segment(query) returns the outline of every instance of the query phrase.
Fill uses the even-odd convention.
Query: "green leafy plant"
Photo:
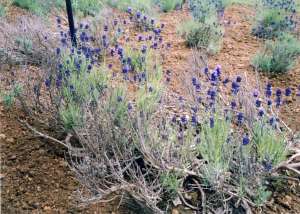
[[[167,12],[181,7],[183,3],[183,0],[157,0],[156,2],[159,4],[162,11]]]
[[[180,176],[175,172],[165,172],[167,173],[163,173],[160,178],[161,180],[162,185],[166,190],[171,198],[177,197],[176,196],[178,191],[180,187],[180,181],[181,183]]]
[[[65,1],[63,0],[48,1],[38,0],[13,0],[13,5],[17,6],[24,9],[28,10],[37,15],[39,15],[43,16],[47,15],[52,8],[64,8],[65,6]],[[91,15],[94,16],[100,11],[103,5],[102,6],[102,1],[98,0],[74,0],[73,2],[72,0],[74,10],[75,10],[76,15],[83,16]]]
[[[14,85],[12,89],[7,92],[1,92],[0,90],[0,94],[2,98],[2,101],[7,108],[8,108],[12,107],[17,97],[21,95],[22,89],[21,85],[17,84],[15,85]]]
[[[285,140],[282,136],[278,136],[275,131],[273,127],[266,125],[256,123],[253,128],[253,140],[254,142],[257,147],[258,157],[260,162],[268,169],[269,169],[273,166],[275,166],[284,160],[285,160],[287,155],[286,150],[286,145]]]
[[[13,1],[13,5],[14,5],[21,8],[28,10],[36,14],[41,15],[42,15],[43,11],[43,10],[40,4],[39,5],[39,1],[33,0],[15,0]]]
[[[215,54],[216,53],[220,50],[222,41],[223,31],[222,27],[218,24],[216,20],[210,19],[206,19],[205,22],[200,22],[192,20],[182,24],[179,29],[179,33],[186,41],[187,46],[192,47],[198,48],[206,51],[211,54]]]
[[[4,17],[6,12],[6,10],[4,6],[4,4],[3,6],[1,2],[0,5],[0,17]]]
[[[289,17],[289,15],[285,10],[277,9],[264,9],[260,15],[259,15],[257,20],[254,26],[253,25],[252,34],[253,34],[258,37],[263,38],[273,38],[278,36],[283,32],[293,31],[295,25]]]
[[[257,190],[255,202],[257,206],[261,206],[265,204],[269,199],[272,194],[272,192],[268,190],[267,189],[265,186],[260,186]]]
[[[155,14],[153,0],[107,0],[105,1],[109,6],[117,8],[124,11],[128,9],[129,7],[136,11],[139,11],[144,13],[148,15],[152,15]]]
[[[260,71],[265,72],[272,74],[277,74],[286,72],[290,70],[295,64],[295,60],[299,57],[300,53],[300,42],[296,38],[291,35],[287,34],[282,34],[277,40],[273,41],[274,40],[267,41],[265,45],[261,51],[255,55],[252,61],[252,65]]]
[[[210,182],[214,182],[216,180],[213,178],[218,178],[222,175],[228,170],[232,153],[233,151],[230,145],[226,143],[230,133],[230,122],[225,120],[225,118],[219,117],[216,113],[215,118],[210,118],[210,121],[202,125],[202,129],[200,138],[201,140],[197,147],[197,150],[202,157],[207,161],[207,165],[204,174],[206,175],[206,179]]]
[[[77,13],[81,13],[84,16],[90,15],[95,16],[100,11],[103,6],[102,1],[98,0],[74,0],[73,2],[73,6],[75,10]]]

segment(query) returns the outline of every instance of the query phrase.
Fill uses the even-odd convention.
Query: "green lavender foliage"
[[[265,72],[271,74],[279,74],[284,73],[288,71],[293,68],[297,59],[300,55],[300,43],[298,39],[293,36],[289,34],[282,34],[278,39],[266,41],[264,47],[256,54],[252,60],[252,65],[260,71]]]

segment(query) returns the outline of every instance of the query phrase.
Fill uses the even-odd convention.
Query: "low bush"
[[[205,68],[197,68],[189,73],[187,85],[189,94],[172,101],[176,109],[169,111],[169,97],[165,89],[160,53],[164,51],[165,45],[161,40],[161,28],[148,31],[147,40],[139,40],[138,47],[134,47],[128,39],[122,43],[111,43],[109,28],[112,24],[106,24],[101,30],[101,37],[92,38],[91,33],[92,27],[86,25],[78,26],[79,34],[78,47],[72,47],[68,33],[62,30],[55,47],[49,46],[50,58],[39,64],[41,70],[33,72],[29,70],[24,74],[25,78],[19,81],[15,80],[22,88],[21,92],[11,94],[34,122],[48,128],[58,136],[54,141],[65,147],[70,165],[81,185],[80,200],[84,203],[91,203],[115,194],[130,195],[130,200],[143,205],[139,212],[156,213],[163,213],[169,210],[174,199],[180,198],[187,206],[204,213],[209,210],[228,210],[234,214],[266,203],[270,194],[268,179],[278,172],[282,161],[286,160],[287,150],[287,134],[279,119],[278,109],[291,93],[282,94],[276,91],[276,98],[271,97],[272,87],[269,83],[266,90],[259,93],[248,86],[241,76],[234,78],[223,77],[220,66],[212,70]],[[42,48],[31,48],[31,45],[43,45],[21,39],[14,53],[22,52],[25,45],[31,52]],[[5,37],[5,43],[15,44],[15,37]],[[23,65],[31,64],[30,57],[24,58]],[[98,47],[96,40],[100,40],[106,44]],[[27,123],[27,127],[39,134],[36,130]],[[43,39],[41,31],[36,34]],[[193,194],[197,200],[190,200]]]
[[[72,3],[73,3],[73,7],[74,9],[77,14],[78,15],[82,14],[84,16],[90,15],[92,16],[96,16],[100,11],[103,7],[103,5],[102,1],[98,0],[73,0]]]
[[[217,16],[218,12],[222,14],[224,10],[224,2],[221,0],[192,0],[190,1],[189,2],[189,7],[192,13],[193,17],[197,20],[201,22],[204,22],[206,18]]]
[[[205,51],[209,53],[210,54],[214,54],[218,52],[220,50],[222,41],[223,34],[223,30],[221,26],[218,24],[216,20],[209,20],[207,18],[205,22],[193,21],[194,20],[181,24],[183,25],[179,27],[178,31],[181,36],[186,40],[186,43],[188,47],[194,47]]]
[[[267,9],[262,12],[262,14],[258,18],[257,22],[253,28],[252,33],[256,36],[260,38],[273,38],[279,35],[283,32],[285,32],[292,31],[295,27],[295,22],[294,22],[292,17],[284,11],[283,10],[275,9]]]
[[[39,1],[33,0],[14,0],[13,2],[13,6],[14,5],[21,8],[28,10],[36,14],[40,15],[44,12],[42,7],[41,6],[38,2]]]
[[[117,8],[124,11],[127,11],[128,9],[129,8],[135,11],[138,11],[147,14],[149,17],[149,15],[153,15],[155,14],[154,3],[153,5],[153,0],[107,0],[106,2],[109,6]]]
[[[36,15],[45,16],[54,8],[65,8],[65,1],[63,0],[48,1],[38,0],[13,0],[12,4],[21,8],[28,10]],[[74,0],[73,2],[72,0],[72,5],[75,11],[75,14],[81,16],[85,16],[90,15],[94,16],[101,10],[102,6],[102,1],[96,0]]]
[[[162,11],[166,12],[179,8],[181,8],[183,3],[183,0],[154,0],[160,7]]]
[[[6,8],[4,7],[5,6],[0,3],[0,17],[4,17],[6,12]]]
[[[192,13],[193,19],[184,23],[179,27],[178,32],[186,41],[187,46],[197,48],[205,51],[210,54],[215,54],[220,50],[222,42],[223,33],[223,29],[219,21],[218,17],[218,13],[224,10],[222,1],[207,0],[207,1],[194,0],[189,2],[189,7]]]
[[[283,34],[276,40],[267,41],[262,50],[253,58],[252,63],[255,68],[260,71],[265,72],[272,74],[278,74],[286,72],[290,70],[294,65],[296,60],[300,55],[300,42],[294,37],[288,34]]]
[[[277,0],[273,0],[269,1],[262,1],[260,6],[258,8],[259,12],[252,30],[252,34],[260,38],[265,38],[270,39],[279,36],[283,32],[289,32],[294,30],[296,26],[296,18],[295,20],[296,15],[295,2],[294,0],[287,1]]]

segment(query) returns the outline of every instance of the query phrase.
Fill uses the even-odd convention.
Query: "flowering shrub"
[[[296,14],[295,1],[293,0],[286,1],[280,0],[267,0],[263,1],[260,7],[256,22],[251,32],[256,36],[260,38],[273,38],[279,35],[280,33],[288,31],[293,31],[296,26]]]
[[[107,0],[106,2],[108,5],[119,9],[125,11],[129,8],[135,11],[139,11],[144,13],[147,15],[153,15],[154,13],[153,6],[153,0]]]
[[[260,71],[267,72],[272,74],[276,74],[286,72],[292,68],[295,64],[295,60],[299,57],[300,53],[300,42],[294,36],[287,34],[283,34],[276,40],[267,41],[263,49],[253,58],[252,63],[254,67]]]
[[[223,29],[218,20],[218,15],[217,17],[218,12],[225,10],[221,5],[222,1],[209,1],[211,0],[203,1],[194,0],[189,2],[189,6],[193,16],[193,20],[182,24],[183,25],[179,28],[179,32],[184,39],[185,37],[186,43],[189,47],[195,47],[211,54],[215,54],[220,50],[223,33]]]
[[[171,207],[172,200],[178,198],[187,206],[200,212],[222,208],[235,212],[264,204],[269,198],[268,179],[280,166],[287,156],[288,133],[280,120],[279,109],[294,92],[289,87],[283,92],[269,84],[262,91],[250,89],[242,76],[231,78],[224,77],[220,65],[212,70],[205,68],[197,68],[189,73],[187,88],[190,93],[178,98],[176,108],[170,112],[167,108],[167,95],[163,76],[160,53],[170,46],[163,43],[161,34],[164,26],[153,25],[153,29],[137,38],[118,37],[111,31],[126,32],[120,28],[136,20],[108,19],[98,27],[84,23],[78,25],[78,47],[72,47],[69,34],[62,29],[60,17],[56,20],[60,31],[56,38],[47,38],[47,41],[59,40],[55,47],[47,46],[49,58],[43,55],[42,63],[33,64],[29,57],[23,57],[22,65],[31,64],[41,66],[41,70],[26,73],[27,79],[17,81],[23,89],[7,96],[15,97],[34,122],[50,128],[57,135],[57,139],[47,137],[66,148],[70,165],[83,188],[80,196],[83,203],[90,203],[108,197],[112,194],[125,193],[131,195],[130,199],[144,204],[145,210],[151,210],[155,213],[162,213]],[[25,46],[33,55],[42,43],[28,42],[21,40],[14,53],[23,52]],[[15,44],[15,37],[4,37],[8,44]],[[34,31],[38,38],[44,38],[41,31]],[[191,193],[196,195],[197,201],[188,199]],[[135,13],[135,18],[141,19],[141,13]],[[27,124],[29,128],[39,134],[34,128]]]
[[[193,20],[182,24],[178,30],[182,37],[185,38],[187,46],[191,47],[195,47],[206,51],[211,54],[215,54],[216,53],[220,50],[223,33],[223,30],[216,20],[209,20],[207,18],[205,22],[203,22],[193,21]]]
[[[45,15],[52,9],[55,8],[64,8],[65,6],[65,1],[63,0],[48,1],[38,0],[12,0],[12,4],[21,8],[28,10],[33,13],[40,16]],[[95,16],[100,10],[102,6],[102,5],[101,1],[97,0],[74,0],[72,1],[74,10],[77,15],[81,14],[85,16],[87,15],[91,15]]]
[[[173,10],[177,8],[181,8],[183,3],[183,0],[153,0],[158,4],[159,4],[160,7],[162,11],[167,12]]]

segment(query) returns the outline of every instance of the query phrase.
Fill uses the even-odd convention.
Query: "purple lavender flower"
[[[272,104],[272,100],[268,100],[267,103],[268,106],[271,106]]]
[[[263,117],[264,113],[264,110],[260,109],[262,110],[259,110],[258,115],[259,117]]]
[[[253,97],[257,98],[259,94],[259,93],[256,89],[253,93]]]
[[[275,100],[276,106],[278,108],[279,108],[281,104],[281,100],[280,96],[277,96]]]
[[[260,100],[256,100],[256,102],[255,103],[257,108],[261,107],[261,101]]]
[[[145,45],[143,45],[141,49],[141,51],[144,55],[145,54],[147,50],[147,46]]]
[[[56,48],[56,54],[59,55],[60,55],[61,51],[61,49],[60,48]]]
[[[213,116],[212,118],[211,116],[209,120],[210,128],[213,128],[215,123]]]
[[[50,89],[51,85],[51,79],[49,78],[48,77],[45,81],[45,86],[48,88],[46,89]]]
[[[244,145],[244,146],[249,144],[250,142],[249,135],[247,134],[245,134],[242,140],[242,145]]]
[[[138,41],[140,42],[143,41],[143,38],[140,34],[138,37]]]
[[[194,77],[192,79],[192,84],[195,86],[197,83],[197,79],[198,78]]]
[[[197,83],[195,86],[196,92],[200,92],[201,91],[201,87],[200,83]]]
[[[187,118],[184,114],[181,118],[181,121],[183,124],[187,123]]]
[[[196,115],[192,115],[192,117],[191,121],[193,124],[197,124],[198,123],[197,116]]]
[[[231,104],[231,109],[235,109],[237,107],[237,103],[234,101],[232,101]]]
[[[292,93],[292,89],[290,88],[286,88],[285,92],[285,96],[290,96]]]
[[[242,124],[244,120],[244,116],[242,112],[240,112],[239,114],[238,112],[237,118],[238,124],[241,125]]]
[[[36,96],[40,96],[40,90],[38,86],[39,85],[34,85],[34,86],[33,90]]]
[[[90,63],[87,67],[87,70],[90,71],[92,70],[92,65]]]
[[[229,81],[229,78],[227,78],[222,82],[225,86],[228,82],[229,84],[230,79]]]
[[[271,97],[272,95],[272,86],[269,82],[266,87],[266,89],[265,93],[267,97]]]
[[[277,89],[276,92],[276,96],[279,97],[283,94],[282,93],[280,89]]]
[[[173,122],[171,123],[176,123],[176,116],[174,115],[171,120]]]
[[[197,102],[200,103],[202,102],[202,98],[201,97],[197,97]]]
[[[131,103],[130,104],[129,102],[127,107],[129,111],[133,109],[133,107]]]
[[[61,20],[60,17],[58,17],[56,18],[57,24],[61,24]]]
[[[235,95],[239,92],[240,86],[237,82],[232,82],[232,93]]]
[[[128,65],[127,64],[123,66],[122,71],[124,74],[128,73],[130,69]]]
[[[104,31],[107,32],[108,30],[108,26],[106,25],[104,25]]]
[[[195,107],[191,107],[191,110],[194,112],[192,113],[197,113],[198,109],[196,106]]]
[[[269,120],[270,125],[273,126],[275,125],[276,121],[277,120],[273,117],[272,116]]]
[[[120,96],[118,96],[117,99],[118,102],[122,102],[123,100],[124,99]]]

